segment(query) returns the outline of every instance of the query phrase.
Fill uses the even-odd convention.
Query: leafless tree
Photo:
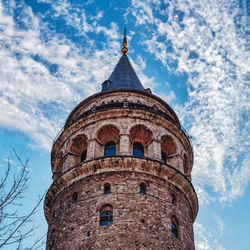
[[[24,248],[22,245],[24,241],[33,236],[34,230],[38,228],[33,224],[32,219],[43,199],[43,197],[38,197],[38,200],[28,213],[24,214],[22,212],[23,201],[28,185],[29,178],[28,159],[24,164],[14,149],[14,152],[20,165],[18,171],[13,171],[13,167],[9,159],[7,163],[7,168],[3,175],[0,178],[0,248],[7,247],[13,249],[37,249],[41,247],[44,243],[44,236],[35,240],[31,243],[29,247]]]

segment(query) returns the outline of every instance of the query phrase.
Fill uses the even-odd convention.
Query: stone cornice
[[[47,221],[49,220],[50,211],[52,207],[54,201],[59,194],[64,191],[64,189],[70,186],[74,183],[86,177],[103,173],[108,172],[113,172],[130,171],[152,175],[165,180],[171,183],[180,189],[184,193],[188,200],[191,208],[194,222],[198,212],[198,199],[194,189],[191,183],[181,172],[174,168],[159,161],[147,158],[141,158],[129,156],[115,156],[113,157],[103,157],[96,159],[90,160],[70,169],[52,183],[46,195],[44,203],[44,210]]]
[[[111,95],[111,96],[116,93],[122,93],[126,92],[131,94],[137,94],[142,96],[149,97],[155,99],[168,109],[178,122],[179,124],[179,120],[173,109],[172,109],[170,105],[163,100],[157,96],[151,93],[145,92],[147,91],[133,90],[125,89],[122,89],[118,90],[111,90],[97,93],[85,99],[81,102],[72,110],[65,123],[65,127],[67,127],[67,125],[71,119],[73,115],[77,112],[79,108],[88,104],[89,103],[94,103],[96,98],[103,96],[107,96]]]

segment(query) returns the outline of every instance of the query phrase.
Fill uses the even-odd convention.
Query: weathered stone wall
[[[46,195],[44,206],[45,214],[47,221],[51,214],[51,210],[53,205],[56,198],[63,190],[67,188],[76,182],[87,177],[88,176],[107,172],[120,171],[128,171],[146,173],[165,180],[166,181],[171,183],[178,188],[184,193],[188,200],[190,204],[192,211],[194,221],[196,217],[198,209],[198,203],[196,194],[192,185],[188,179],[183,174],[173,167],[169,165],[165,164],[161,161],[154,160],[149,158],[142,157],[132,157],[125,155],[127,156],[121,156],[105,157],[97,158],[93,160],[83,162],[71,168],[57,179],[50,187]]]
[[[189,138],[181,128],[177,117],[172,109],[165,103],[155,96],[146,94],[140,91],[123,90],[98,94],[88,98],[77,106],[71,113],[62,132],[58,137],[53,145],[51,157],[53,176],[54,181],[47,193],[44,205],[45,215],[49,225],[47,249],[170,249],[194,249],[193,226],[198,210],[198,200],[190,180],[193,161],[192,147]],[[113,207],[113,224],[109,226],[100,226],[100,211],[105,203]],[[114,108],[106,108],[95,111],[95,106],[113,102],[124,102],[140,103],[148,106],[142,109],[132,108],[125,105]],[[104,146],[109,141],[113,141],[116,145],[116,155],[111,157],[104,157]],[[133,142],[140,142],[144,147],[144,157],[133,157]],[[171,228],[171,219],[177,217],[178,237],[172,235]],[[104,185],[107,181],[111,186],[111,194],[104,194]],[[146,187],[146,194],[139,194],[140,183],[144,183]],[[80,116],[85,112],[91,110],[86,116]],[[167,116],[156,111],[166,112]],[[166,154],[166,159],[162,152]],[[84,157],[83,152],[87,153]]]
[[[67,155],[69,152],[73,153],[71,150],[74,140],[82,135],[84,135],[87,139],[87,159],[93,159],[104,155],[104,146],[103,139],[100,139],[100,131],[109,126],[112,127],[117,128],[118,138],[113,139],[114,136],[110,132],[103,136],[106,138],[110,137],[113,141],[117,142],[117,154],[125,155],[123,154],[132,155],[132,147],[133,141],[140,141],[145,147],[145,156],[150,157],[154,159],[161,160],[161,151],[162,139],[166,136],[172,139],[175,145],[175,151],[168,150],[170,153],[166,162],[180,171],[184,173],[183,164],[184,154],[189,155],[187,158],[187,170],[185,174],[190,177],[192,162],[192,156],[190,153],[191,149],[180,129],[167,122],[167,121],[159,117],[151,115],[144,111],[139,111],[127,109],[121,110],[115,110],[109,110],[98,113],[79,123],[79,125],[74,124],[67,129],[64,134],[60,137],[61,143],[54,148],[54,154],[58,155],[59,149],[61,153],[60,156],[64,158],[64,163],[61,172],[65,172],[69,168],[79,163],[80,163],[80,157],[75,157],[76,154]],[[53,164],[55,165],[54,169],[58,172],[59,167],[56,166],[61,162],[58,160]],[[145,132],[143,129],[136,133],[134,131],[138,127],[145,127]],[[146,131],[149,131],[150,137],[149,136]],[[136,139],[133,138],[137,135]]]
[[[169,115],[172,119],[179,123],[178,119],[171,107],[169,106],[164,102],[160,99],[153,95],[149,95],[144,92],[138,91],[131,91],[128,90],[124,91],[118,91],[106,92],[92,96],[88,98],[78,105],[71,113],[69,117],[70,119],[66,121],[70,124],[70,120],[72,120],[80,116],[86,111],[96,106],[99,106],[105,103],[109,103],[113,102],[122,101],[126,100],[127,102],[131,102],[144,104],[151,107],[155,105],[157,108],[163,111]]]
[[[50,226],[48,236],[47,249],[157,249],[194,249],[192,222],[192,215],[190,205],[182,191],[170,183],[160,178],[150,175],[142,173],[126,171],[120,172],[109,172],[93,175],[80,180],[67,188],[57,197],[53,204],[49,221]],[[113,224],[109,226],[100,226],[100,208],[107,203],[113,207]],[[171,232],[171,216],[176,215],[179,222],[179,233],[178,238],[173,236]],[[104,183],[111,183],[111,194],[104,194]],[[139,194],[139,186],[142,182],[146,184],[146,194]],[[72,202],[72,193],[78,192],[78,202]],[[172,198],[173,193],[177,199],[173,205]]]

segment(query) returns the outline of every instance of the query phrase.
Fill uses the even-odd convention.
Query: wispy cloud
[[[188,75],[188,94],[189,98],[182,110],[185,114],[186,125],[190,128],[189,132],[193,138],[195,160],[193,172],[193,179],[201,201],[206,203],[214,199],[205,190],[211,186],[217,194],[215,198],[221,201],[231,201],[243,194],[244,189],[250,180],[250,166],[245,163],[249,161],[248,149],[249,145],[249,101],[249,85],[247,81],[249,58],[247,51],[247,42],[242,33],[245,28],[236,26],[235,17],[241,11],[235,2],[208,1],[204,2],[188,1],[171,1],[162,9],[164,16],[151,14],[160,9],[160,3],[153,1],[146,1],[134,0],[130,10],[137,20],[137,26],[148,24],[153,25],[148,27],[150,35],[144,44],[150,53],[171,71],[178,73],[184,73]]]
[[[63,125],[67,116],[76,104],[86,97],[99,91],[102,82],[108,78],[118,60],[121,43],[117,23],[111,23],[109,27],[100,25],[97,21],[101,19],[103,12],[99,10],[95,16],[86,13],[67,1],[60,0],[56,1],[43,1],[51,6],[45,14],[35,15],[30,8],[23,2],[17,6],[22,9],[22,15],[18,17],[18,23],[13,14],[17,7],[14,2],[6,7],[0,2],[0,39],[1,43],[0,58],[0,76],[1,80],[0,91],[0,126],[19,130],[30,136],[33,141],[32,147],[38,147],[49,151],[53,139]],[[44,20],[48,16],[56,21],[62,19],[69,28],[77,30],[78,41],[71,40],[62,32],[56,33],[48,27],[48,23]],[[101,33],[104,37],[103,41],[98,48],[93,36]],[[140,74],[147,86],[151,80],[145,76],[138,66]],[[87,42],[79,45],[82,39]],[[6,11],[5,7],[10,8]]]
[[[1,42],[0,59],[0,73],[1,77],[0,96],[0,122],[2,126],[21,130],[32,137],[36,141],[36,146],[49,150],[53,138],[59,130],[71,108],[84,97],[98,91],[99,85],[111,70],[111,65],[107,62],[108,58],[115,56],[108,51],[106,57],[101,51],[95,50],[94,52],[89,48],[83,53],[76,45],[62,35],[57,35],[51,36],[49,40],[44,40],[41,33],[42,25],[40,19],[33,14],[30,8],[24,8],[28,29],[17,26],[12,16],[5,13],[2,4],[0,6],[0,25],[1,31],[0,38]]]
[[[213,224],[213,228],[209,228],[204,226],[204,225],[196,223],[194,224],[195,240],[195,245],[197,249],[202,250],[208,250],[212,249],[225,250],[225,248],[218,242],[218,238],[223,234],[223,228],[224,226],[222,221],[216,215],[216,220],[218,220],[218,223],[214,225]]]

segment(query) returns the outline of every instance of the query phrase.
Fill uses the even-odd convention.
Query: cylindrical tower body
[[[53,183],[48,191],[45,202],[45,212],[49,227],[47,245],[47,249],[194,249],[193,224],[198,208],[197,198],[190,180],[193,158],[192,148],[186,133],[181,129],[178,119],[172,109],[160,99],[151,94],[135,90],[115,90],[100,93],[90,97],[78,105],[71,113],[62,132],[53,145],[52,156]]]
[[[53,144],[51,155],[53,176],[53,182],[46,195],[44,205],[45,215],[49,226],[47,240],[46,249],[190,249],[194,249],[193,223],[198,211],[198,200],[191,182],[191,173],[193,162],[192,146],[187,135],[183,130],[176,115],[169,105],[149,91],[144,89],[135,73],[126,56],[127,51],[125,43],[123,50],[123,55],[109,79],[102,84],[102,91],[84,100],[71,112],[62,131]]]

